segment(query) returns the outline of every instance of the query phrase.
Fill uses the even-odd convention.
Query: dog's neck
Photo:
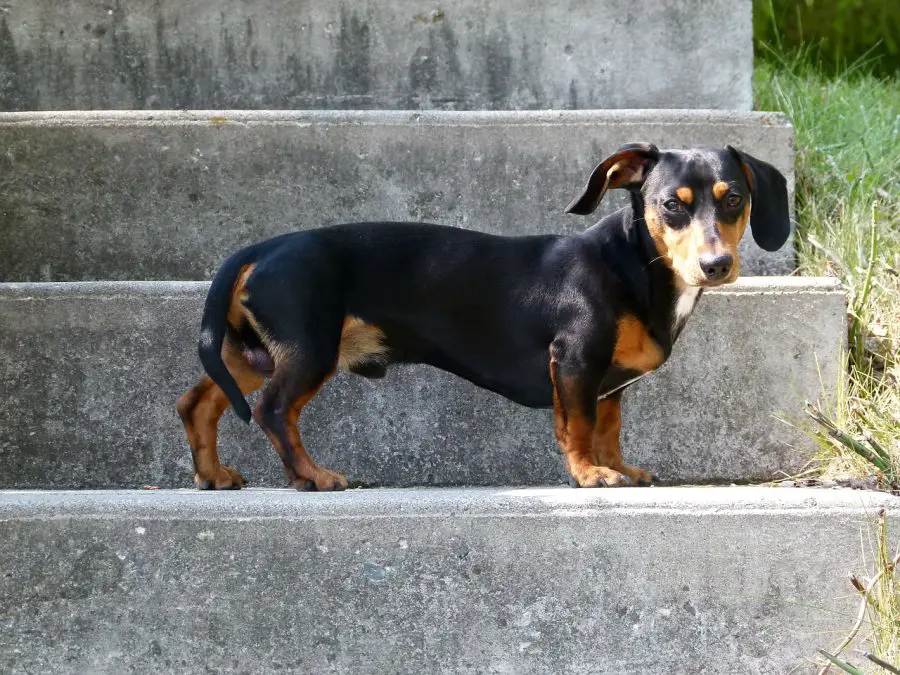
[[[633,312],[648,325],[651,334],[667,355],[694,309],[702,292],[701,288],[684,286],[661,257],[644,219],[644,202],[639,192],[632,191],[631,205],[604,219],[597,225],[584,233],[584,237],[610,241],[615,245],[610,249],[603,247],[599,250],[611,250],[610,254],[603,257],[605,266],[622,281],[622,289],[628,289]]]

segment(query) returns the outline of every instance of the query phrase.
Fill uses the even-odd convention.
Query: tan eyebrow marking
[[[693,203],[694,195],[693,190],[689,187],[679,187],[676,191],[676,196],[683,202],[689,205]]]
[[[716,199],[720,199],[726,195],[730,187],[728,183],[720,181],[721,182],[716,182],[713,186],[713,194]]]

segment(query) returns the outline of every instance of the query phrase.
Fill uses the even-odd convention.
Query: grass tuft
[[[849,581],[860,597],[860,606],[855,624],[839,646],[830,653],[819,648],[818,652],[831,664],[853,675],[869,673],[900,672],[896,665],[900,663],[900,570],[896,569],[900,561],[900,553],[890,553],[886,511],[882,508],[879,513],[874,558],[875,573],[867,580],[851,574]],[[850,657],[842,655],[848,647],[856,641],[863,627],[867,628],[865,639],[872,647],[872,651],[859,652],[872,664],[864,669],[848,662]],[[819,670],[819,675],[825,675],[829,668],[827,664]]]

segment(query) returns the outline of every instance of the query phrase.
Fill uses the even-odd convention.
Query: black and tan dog
[[[446,370],[525,406],[554,409],[556,435],[574,483],[585,488],[650,483],[652,473],[624,464],[620,451],[620,395],[625,386],[664,363],[703,289],[734,281],[739,273],[738,244],[749,222],[758,245],[771,252],[785,244],[790,228],[785,178],[772,166],[730,147],[713,150],[662,151],[647,143],[622,147],[595,168],[582,194],[567,209],[569,213],[591,214],[609,188],[629,189],[632,203],[579,235],[503,237],[435,225],[400,223],[347,224],[285,235],[243,249],[226,260],[211,284],[202,321],[199,355],[207,374],[177,404],[193,453],[197,486],[215,489],[239,488],[245,481],[233,468],[221,465],[216,450],[218,420],[230,403],[240,418],[249,423],[252,414],[244,396],[267,383],[253,415],[279,453],[289,480],[300,489],[337,490],[347,486],[345,477],[315,464],[303,446],[297,424],[302,411],[327,380],[340,369],[376,379],[393,363],[424,363]]]

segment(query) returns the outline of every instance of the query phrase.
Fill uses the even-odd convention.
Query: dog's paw
[[[200,490],[238,490],[247,484],[247,480],[232,467],[228,466],[221,466],[210,476],[202,476],[196,473],[194,479],[195,483]]]
[[[573,476],[576,486],[583,488],[614,487],[624,487],[632,485],[632,481],[627,475],[606,467],[596,466],[590,466],[583,469]]]
[[[348,481],[344,476],[335,472],[319,467],[313,477],[298,476],[293,483],[298,491],[344,491],[348,486]]]
[[[658,476],[646,470],[630,466],[624,465],[619,468],[619,472],[628,477],[634,485],[643,486],[648,486],[655,482],[659,481]]]

